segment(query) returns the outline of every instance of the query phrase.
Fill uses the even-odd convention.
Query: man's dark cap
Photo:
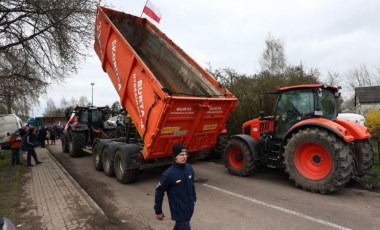
[[[178,143],[174,145],[173,144],[172,150],[173,158],[177,157],[176,156],[182,152],[187,152],[186,147],[183,145],[179,143]]]

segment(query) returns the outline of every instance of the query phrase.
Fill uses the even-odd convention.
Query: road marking
[[[262,205],[266,207],[270,208],[293,215],[322,224],[328,226],[338,229],[345,230],[350,230],[352,229],[348,228],[326,221],[316,218],[297,212],[284,208],[274,205],[261,201],[251,198],[245,196],[229,191],[210,185],[206,184],[202,184],[205,186],[212,189],[231,195],[251,202]]]

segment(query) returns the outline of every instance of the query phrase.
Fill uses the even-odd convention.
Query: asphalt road
[[[273,230],[280,229],[380,229],[380,193],[364,190],[349,186],[333,194],[323,195],[307,192],[295,187],[283,171],[262,168],[249,177],[243,178],[229,175],[221,161],[201,161],[193,164],[195,174],[197,195],[198,199],[194,215],[191,221],[192,229],[197,230],[205,229],[210,230],[269,229]],[[92,159],[90,155],[78,158],[71,158],[66,154],[62,153],[59,140],[56,145],[50,146],[51,151],[57,159],[103,210],[111,221],[118,223],[127,223],[137,229],[171,229],[173,225],[166,198],[164,202],[164,212],[166,216],[164,221],[156,221],[153,209],[155,187],[164,168],[158,168],[143,172],[140,179],[137,183],[127,185],[119,184],[115,178],[108,177],[102,172],[96,171],[92,164]]]

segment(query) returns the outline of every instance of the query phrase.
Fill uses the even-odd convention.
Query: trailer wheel
[[[371,145],[368,140],[363,140],[359,141],[356,141],[354,145],[355,149],[355,159],[354,157],[356,169],[355,172],[356,176],[361,177],[365,176],[369,171],[372,167],[374,163],[374,154],[373,149]]]
[[[69,155],[72,157],[78,157],[83,155],[83,153],[82,149],[85,147],[86,143],[86,133],[84,132],[70,132],[69,135],[69,150]]]
[[[216,158],[218,159],[222,157],[225,150],[226,146],[228,142],[228,138],[226,134],[220,134],[217,139],[217,141],[213,149],[212,148],[211,156],[212,158]]]
[[[96,170],[101,171],[103,170],[103,166],[102,159],[99,148],[99,144],[97,143],[95,143],[92,149],[93,164]]]
[[[285,166],[291,180],[293,180],[297,186],[301,187],[305,190],[309,190],[313,192],[317,192],[324,194],[333,192],[345,186],[350,181],[353,171],[352,165],[353,161],[350,148],[347,143],[325,130],[316,128],[312,129],[308,128],[299,131],[290,138],[285,148],[284,154]]]
[[[225,155],[224,159],[225,165],[228,170],[229,173],[233,175],[242,176],[246,176],[250,175],[253,171],[255,167],[253,159],[253,156],[249,148],[245,142],[241,140],[236,138],[237,139],[231,139],[227,144],[225,151]]]
[[[102,152],[102,160],[104,173],[108,176],[111,177],[115,176],[114,169],[113,152],[113,148],[108,144],[107,143]]]
[[[119,149],[117,150],[116,150],[114,158],[114,167],[115,175],[118,181],[123,184],[127,184],[135,182],[138,180],[140,174],[140,170],[138,169],[136,169],[126,170],[125,166],[126,164],[122,155],[123,154],[121,150]]]
[[[61,140],[61,144],[63,153],[69,153],[68,137],[68,135],[66,132],[62,134]]]

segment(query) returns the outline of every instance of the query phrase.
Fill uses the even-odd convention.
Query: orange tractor
[[[278,88],[274,93],[278,95],[273,116],[265,116],[262,111],[259,118],[245,122],[242,127],[243,134],[233,136],[227,144],[225,152],[225,165],[231,175],[246,176],[251,174],[257,165],[262,165],[277,168],[284,168],[296,185],[304,189],[324,194],[333,192],[343,187],[353,178],[360,178],[367,174],[374,162],[374,152],[369,140],[371,136],[366,127],[357,123],[340,119],[337,119],[336,100],[339,96],[339,87],[317,84],[301,85]]]

